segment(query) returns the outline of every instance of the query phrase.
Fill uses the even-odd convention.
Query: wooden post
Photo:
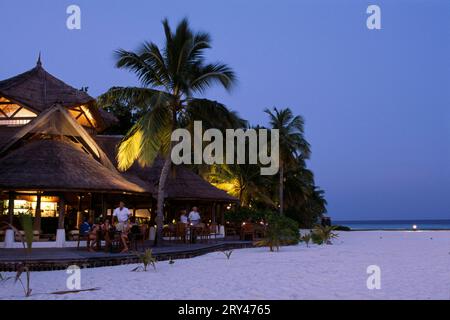
[[[83,197],[81,193],[78,197],[79,199],[78,204],[77,221],[76,225],[78,229],[81,223],[81,217],[82,211],[81,213],[82,207],[82,197]]]
[[[225,219],[223,209],[223,204],[220,204],[219,207],[219,214],[221,222],[221,225],[225,225]]]
[[[61,195],[59,198],[58,206],[59,211],[58,220],[58,229],[64,229],[64,224],[66,211],[65,200],[63,196]]]
[[[93,202],[93,196],[95,196],[91,193],[88,193],[89,199],[89,205],[88,212],[89,218],[94,224],[96,220],[95,213],[92,206]]]
[[[14,208],[14,204],[15,196],[14,192],[9,192],[9,199],[8,210],[9,220],[9,224],[13,225]]]
[[[102,192],[101,197],[101,212],[102,218],[104,221],[107,217],[107,210],[105,204],[104,195]]]
[[[34,231],[40,231],[41,229],[41,194],[39,191],[37,194],[36,206],[35,213],[35,218],[33,228]]]
[[[212,219],[211,219],[214,224],[216,223],[216,212],[217,206],[216,202],[213,202],[212,209]]]

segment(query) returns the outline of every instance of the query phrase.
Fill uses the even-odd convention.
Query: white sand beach
[[[67,275],[65,271],[43,272],[32,272],[32,284],[33,294],[29,299],[235,299],[450,299],[450,231],[418,231],[414,232],[378,231],[365,232],[341,232],[334,245],[322,246],[311,245],[308,249],[304,244],[281,248],[280,252],[270,253],[267,248],[246,249],[234,251],[229,261],[222,252],[218,252],[191,259],[175,261],[172,265],[166,261],[158,263],[156,272],[150,267],[147,272],[130,272],[137,265],[129,265],[81,270],[82,289],[99,288],[98,291],[53,296],[50,292],[67,290],[66,285]],[[9,282],[0,285],[0,299],[24,299],[20,285]],[[381,289],[368,290],[366,283],[368,276],[367,267],[371,265],[378,265],[381,271]]]

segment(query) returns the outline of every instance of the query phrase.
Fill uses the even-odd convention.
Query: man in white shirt
[[[116,217],[118,221],[117,230],[121,232],[124,230],[128,223],[128,221],[131,215],[131,213],[128,208],[125,207],[125,204],[122,200],[119,205],[119,207],[114,210],[113,216]]]
[[[189,220],[191,224],[196,225],[201,222],[201,217],[198,211],[198,209],[197,207],[193,207],[191,212],[189,214]]]

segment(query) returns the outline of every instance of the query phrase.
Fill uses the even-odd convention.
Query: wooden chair
[[[74,233],[73,235],[77,240],[76,239],[77,243],[77,250],[81,249],[80,248],[80,241],[88,241],[89,239],[89,233],[84,234],[80,234],[79,230],[78,233]]]
[[[241,228],[241,240],[245,240],[249,237],[252,242],[254,239],[254,227],[252,223],[244,222]]]
[[[18,234],[17,232],[15,235],[15,241],[17,242],[21,242],[22,240],[26,241],[25,236],[25,231],[20,230]],[[33,242],[36,242],[40,240],[40,231],[35,231],[37,230],[33,231]]]
[[[163,236],[169,238],[169,241],[171,241],[173,237],[175,240],[176,236],[176,225],[172,224],[168,224],[170,225],[165,226],[163,230]]]
[[[145,246],[144,241],[145,241],[146,227],[145,225],[139,226],[136,225],[131,228],[130,233],[128,237],[130,242],[130,248],[134,247],[135,251],[138,251],[138,242],[140,243],[143,250]]]
[[[187,241],[187,225],[184,223],[179,222],[176,226],[176,235],[175,235],[177,239],[179,238],[182,242],[186,243]]]
[[[109,235],[109,252],[112,253],[116,253],[121,251],[122,246],[121,233],[116,231],[112,231]]]
[[[202,241],[206,239],[208,239],[209,235],[209,230],[205,223],[199,223],[195,226],[197,234],[200,238],[200,241]]]
[[[254,233],[256,238],[260,238],[260,239],[265,237],[266,229],[265,225],[261,224],[255,224],[254,227]]]
[[[214,239],[217,240],[217,236],[220,235],[219,225],[216,223],[212,223],[209,227],[209,232],[210,232],[209,236],[211,239],[214,235]]]

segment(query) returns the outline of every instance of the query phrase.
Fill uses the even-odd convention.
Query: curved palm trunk
[[[156,218],[157,226],[157,237],[156,246],[162,246],[163,238],[164,213],[165,188],[166,182],[170,171],[171,165],[171,160],[170,156],[165,159],[164,165],[162,169],[159,181],[158,189],[157,204],[157,214]]]
[[[282,164],[282,162],[280,166],[280,170],[279,179],[280,177],[279,184],[279,203],[280,207],[279,210],[281,215],[283,215],[284,211],[284,169]]]

